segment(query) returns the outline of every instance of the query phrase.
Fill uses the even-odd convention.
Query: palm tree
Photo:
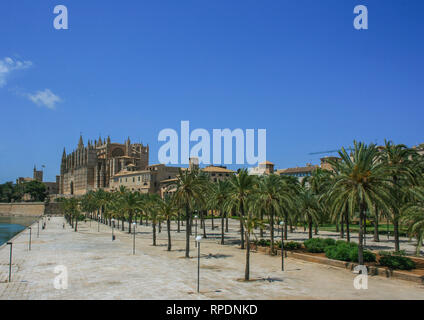
[[[153,246],[156,246],[156,227],[160,220],[160,216],[159,211],[160,210],[159,205],[160,197],[156,194],[151,194],[150,196],[149,194],[149,199],[144,203],[144,207],[151,221],[152,229],[153,242]]]
[[[275,254],[274,239],[274,219],[276,215],[281,215],[281,207],[293,207],[293,198],[286,188],[286,186],[283,179],[276,175],[273,174],[260,177],[256,186],[253,197],[255,203],[254,207],[257,212],[264,212],[268,213],[269,219],[271,247],[271,254]]]
[[[189,259],[190,243],[190,231],[191,227],[190,224],[194,202],[195,201],[202,201],[204,198],[205,182],[206,180],[200,175],[198,170],[184,170],[179,169],[179,173],[177,176],[177,181],[175,185],[176,188],[175,193],[175,200],[177,204],[180,208],[185,210],[186,225],[186,244],[185,257]]]
[[[314,215],[316,219],[312,219],[315,225],[315,234],[318,234],[318,229],[319,221],[323,220],[331,214],[327,209],[327,206],[323,205],[324,200],[322,196],[328,190],[331,179],[332,174],[330,171],[320,168],[316,168],[310,176],[305,177],[302,181],[302,185],[303,187],[307,186],[313,196],[313,197],[309,199],[316,198],[318,202],[318,206],[320,207],[320,211],[318,215]],[[340,224],[336,223],[336,228],[338,232],[338,225]],[[341,219],[340,223],[343,223],[343,219]]]
[[[221,218],[221,244],[224,244],[224,230],[225,210],[225,206],[228,199],[229,185],[228,181],[219,180],[215,183],[210,184],[209,203],[210,208],[219,210]]]
[[[284,237],[286,241],[288,237],[288,226],[290,223],[290,231],[292,229],[293,223],[296,218],[296,216],[298,209],[296,206],[296,200],[298,195],[300,191],[301,186],[298,179],[292,176],[279,176],[284,186],[282,191],[285,197],[289,197],[292,201],[287,201],[283,196],[281,204],[281,211],[282,217],[284,221]]]
[[[89,214],[90,220],[92,217],[93,213],[97,208],[96,200],[95,198],[95,194],[93,191],[89,191],[82,197],[80,202],[81,208],[81,210]]]
[[[230,211],[234,209],[240,214],[240,222],[241,244],[241,249],[245,249],[244,236],[244,230],[243,219],[248,201],[248,197],[252,194],[255,183],[255,177],[248,174],[247,169],[241,169],[237,175],[232,176],[229,181],[229,185],[228,200],[227,209]]]
[[[135,213],[142,208],[143,204],[137,192],[126,191],[119,197],[119,201],[122,209],[125,213],[128,219],[129,226],[128,233],[131,233],[131,226]]]
[[[73,219],[75,219],[75,224],[74,231],[77,232],[78,230],[78,221],[80,217],[80,207],[79,200],[75,197],[67,199],[63,199],[61,202],[62,209],[65,213],[70,219],[72,224]]]
[[[420,251],[424,238],[424,195],[422,190],[420,197],[419,195],[420,200],[416,203],[410,203],[404,206],[403,211],[402,221],[408,225],[408,232],[410,236],[415,236],[417,240],[416,251],[416,256],[420,256]]]
[[[247,215],[241,215],[240,218],[244,227],[246,240],[246,244],[245,267],[245,281],[248,281],[250,277],[250,236],[254,229],[262,226],[262,220],[258,216],[253,214],[252,210],[256,202],[254,198],[250,195],[245,198],[243,209],[247,211]]]
[[[103,223],[104,221],[104,208],[106,204],[108,201],[107,196],[107,192],[102,189],[99,189],[94,192],[94,196],[96,203],[97,207],[98,217],[100,216],[100,217]]]
[[[388,212],[387,212],[393,223],[395,244],[395,251],[400,251],[399,230],[399,221],[401,217],[400,210],[405,203],[405,192],[404,194],[405,187],[416,183],[415,177],[418,175],[413,169],[411,158],[417,153],[413,150],[408,148],[402,144],[395,145],[393,142],[385,140],[385,146],[380,156],[380,160],[385,166],[391,178],[393,204]]]
[[[374,204],[382,208],[387,208],[391,201],[391,187],[385,167],[378,159],[378,150],[374,144],[367,145],[363,143],[354,141],[354,148],[350,157],[343,147],[339,153],[341,161],[335,161],[329,160],[330,165],[337,168],[338,174],[333,180],[328,192],[328,196],[335,205],[341,207],[340,203],[347,203],[351,216],[357,208],[359,210],[359,229],[358,260],[360,265],[363,265],[363,224],[365,213],[367,209],[374,213]]]
[[[298,211],[300,219],[308,224],[308,236],[310,240],[313,236],[312,234],[313,232],[313,225],[319,224],[320,218],[323,210],[321,205],[320,205],[318,196],[314,194],[311,188],[307,187],[302,187],[300,192],[298,196]]]
[[[178,209],[173,198],[170,196],[166,196],[162,199],[157,197],[158,212],[160,217],[166,221],[167,225],[167,229],[168,243],[167,250],[171,252],[171,219],[177,215],[178,211]]]

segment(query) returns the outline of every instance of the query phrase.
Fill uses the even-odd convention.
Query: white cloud
[[[23,61],[15,60],[9,57],[5,57],[4,59],[0,60],[0,88],[7,84],[7,78],[10,73],[16,70],[21,70],[29,68],[32,64],[32,62],[30,61]]]
[[[48,89],[43,90],[45,91],[38,91],[34,94],[29,94],[27,95],[30,100],[36,104],[40,106],[44,106],[50,109],[54,109],[56,104],[57,103],[61,101],[61,98],[53,93]]]

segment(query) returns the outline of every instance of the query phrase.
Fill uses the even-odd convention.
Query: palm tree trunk
[[[261,225],[260,230],[260,238],[263,238],[264,236],[263,228]],[[261,210],[260,217],[261,221],[263,221],[264,217],[263,218],[263,213]]]
[[[225,232],[229,233],[227,232],[229,232],[228,229],[228,219],[229,221],[228,216],[228,212],[226,212],[226,223]]]
[[[225,213],[223,209],[221,207],[220,213],[221,211],[221,244],[224,245],[224,225]]]
[[[132,218],[132,213],[129,214],[128,222],[129,226],[128,229],[128,233],[131,234],[131,230]]]
[[[180,214],[178,211],[177,220],[177,232],[180,233]]]
[[[186,246],[185,257],[187,258],[191,257],[189,256],[190,248],[190,229],[189,231],[190,223],[189,207],[187,203],[186,208]]]
[[[122,220],[122,231],[124,231],[124,217]]]
[[[161,221],[159,221],[159,231],[157,232],[161,233]]]
[[[271,255],[273,255],[275,254],[274,241],[274,214],[273,209],[271,209],[270,216],[270,236],[271,244],[270,242],[271,250]]]
[[[343,239],[344,237],[344,227],[343,216],[342,216],[340,224],[340,238]]]
[[[171,233],[170,231],[171,227],[171,223],[169,218],[168,216],[167,223],[167,227],[168,241],[168,245],[167,250],[170,251],[171,251]]]
[[[314,227],[314,234],[317,235],[318,235],[318,224],[315,224]]]
[[[378,227],[379,221],[379,217],[377,208],[375,206],[375,210],[374,227],[374,240],[375,242],[379,242],[379,232]]]
[[[152,221],[153,237],[153,246],[156,246],[156,223]]]
[[[288,238],[288,217],[287,213],[285,213],[284,218],[284,239],[287,240]]]
[[[360,208],[359,226],[359,230],[358,249],[358,261],[359,265],[363,265],[363,225],[364,217],[365,205],[361,203]]]
[[[347,207],[346,206],[345,213],[346,230],[346,234],[347,242],[350,242],[350,231],[349,216],[349,212]]]
[[[206,238],[207,238],[206,229],[205,225],[205,221],[203,219],[203,237]],[[203,215],[202,216],[203,218]]]
[[[214,213],[212,210],[211,215],[211,228],[213,231],[215,227],[214,224]]]
[[[312,235],[313,229],[312,219],[310,216],[308,219],[309,238],[310,239],[314,236]]]
[[[393,222],[394,227],[394,231],[395,247],[395,251],[398,252],[400,251],[399,233],[399,223],[397,217],[396,217]]]
[[[249,235],[247,231],[246,232],[246,243],[247,241],[246,256],[245,273],[245,281],[247,281],[249,280],[250,270],[250,250]]]
[[[77,232],[78,220],[77,216],[75,219],[76,223],[75,224],[75,232]]]
[[[244,218],[240,217],[240,225],[241,241],[241,249],[245,249],[244,236],[244,227],[242,221],[242,219]]]

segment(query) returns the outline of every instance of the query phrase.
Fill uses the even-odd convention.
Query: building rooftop
[[[275,164],[269,161],[265,161],[261,163],[258,164],[261,165],[273,165]]]
[[[300,167],[291,168],[281,169],[276,171],[277,174],[287,174],[296,173],[311,172],[315,170],[320,167],[317,165],[310,165],[312,166]]]
[[[117,177],[124,176],[135,175],[145,173],[148,173],[150,174],[155,173],[149,170],[130,171],[127,170],[121,170],[116,174],[112,176],[112,178]]]
[[[227,173],[235,173],[235,171],[227,169],[227,168],[216,166],[211,165],[204,168],[200,169],[201,171],[206,172],[210,172]]]

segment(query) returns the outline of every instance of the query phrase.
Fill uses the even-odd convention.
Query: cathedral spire
[[[80,135],[78,146],[78,148],[83,148],[84,146],[82,135]]]
[[[109,135],[108,134],[107,143],[110,144],[111,142],[111,140]]]
[[[62,157],[62,159],[65,159],[66,157],[66,151],[64,146]]]

